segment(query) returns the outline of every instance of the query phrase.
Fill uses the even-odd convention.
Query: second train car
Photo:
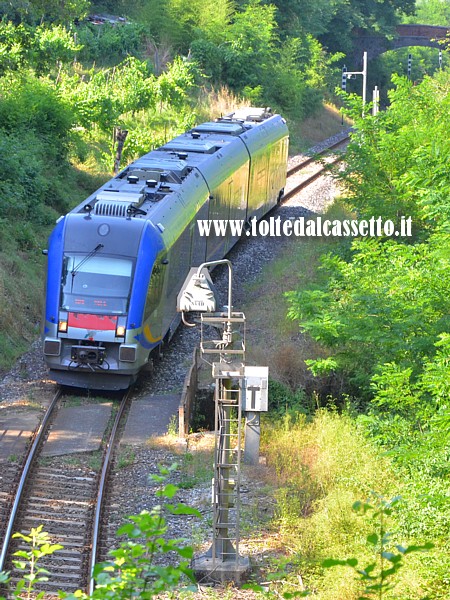
[[[226,236],[199,236],[197,224],[198,219],[234,219],[248,221],[253,217],[260,218],[278,203],[285,187],[288,150],[288,130],[284,119],[266,109],[248,108],[211,122],[203,123],[135,161],[58,221],[49,239],[43,342],[44,357],[53,379],[62,384],[93,389],[125,389],[133,382],[153,351],[169,337],[179,323],[176,307],[177,295],[191,267],[224,257],[239,238],[228,231]]]

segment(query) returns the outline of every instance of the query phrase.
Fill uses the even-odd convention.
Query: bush
[[[135,23],[129,23],[116,25],[106,24],[99,26],[88,23],[84,23],[75,29],[77,36],[77,41],[82,47],[77,56],[78,60],[84,62],[94,61],[101,64],[109,65],[113,63],[122,61],[126,56],[140,57],[142,53],[142,47],[145,30],[142,25]]]
[[[0,122],[4,131],[18,135],[16,130],[31,130],[46,143],[46,154],[51,154],[52,160],[57,161],[63,160],[66,155],[66,146],[73,121],[73,115],[71,109],[61,97],[57,89],[49,82],[36,77],[30,72],[23,71],[18,74],[11,74],[0,79],[2,94],[0,101]]]
[[[293,391],[284,384],[272,379],[269,379],[269,410],[271,414],[271,418],[275,415],[278,417],[288,414],[307,413],[309,409],[304,391],[302,390]]]

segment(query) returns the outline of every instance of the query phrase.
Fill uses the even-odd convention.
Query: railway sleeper
[[[27,523],[34,522],[34,523],[38,522],[39,524],[46,523],[64,524],[66,526],[78,528],[84,524],[78,520],[73,520],[65,518],[58,518],[54,516],[50,515],[49,517],[41,516],[41,513],[37,514],[30,513],[26,513],[24,517],[24,524]]]
[[[54,506],[53,502],[50,501],[47,503],[32,502],[28,503],[28,512],[30,513],[37,512],[41,515],[50,516],[59,515],[72,516],[85,515],[89,512],[90,508],[90,504],[88,503],[84,506],[72,506],[72,505],[64,507],[62,506]],[[44,505],[44,509],[49,506],[53,509],[50,511],[40,510]]]
[[[65,578],[72,579],[78,582],[73,584],[79,586],[80,575],[80,571],[78,568],[76,573],[70,573],[63,569],[59,571],[54,569],[55,570],[51,571],[46,575],[50,580],[43,583],[46,587],[47,585],[51,586],[53,585],[61,587],[62,585],[66,587],[60,582],[65,580]]]
[[[85,480],[73,479],[68,477],[63,479],[52,480],[52,486],[56,485],[59,488],[63,488],[68,486],[68,485],[83,489],[84,488],[88,489],[95,484],[95,480]],[[35,476],[34,482],[38,483],[38,482],[42,485],[49,486],[49,477],[46,475],[39,472]]]
[[[65,547],[62,549],[57,551],[59,555],[64,556],[66,560],[77,560],[84,561],[84,554],[86,546],[85,544],[76,544],[76,548],[77,547],[81,549],[78,551],[74,550],[73,547],[69,549]],[[30,546],[25,544],[21,544],[17,546],[18,549],[28,551]],[[52,544],[54,541],[52,539]],[[74,546],[72,543],[71,546]]]
[[[52,568],[54,572],[69,572],[78,573],[78,577],[80,574],[81,569],[82,571],[83,562],[81,561],[77,564],[73,563],[69,564],[66,558],[58,557],[54,554],[55,560],[51,561],[50,560],[46,561],[41,560],[38,565],[50,571]]]
[[[65,534],[61,534],[60,532],[48,531],[53,543],[69,544],[73,547],[85,547],[84,536],[76,535],[74,534],[69,537]],[[25,535],[29,535],[30,528],[20,531]],[[36,523],[31,523],[31,527],[36,526]],[[80,527],[78,524],[78,531]]]
[[[80,507],[80,511],[83,506],[90,506],[91,502],[87,500],[66,500],[62,498],[58,498],[56,501],[54,498],[42,498],[39,496],[29,496],[29,506],[36,504],[42,504],[47,503],[53,506],[56,504],[68,505],[71,507],[76,507],[74,506]],[[67,508],[67,506],[63,507],[61,508]]]
[[[39,473],[47,475],[49,477],[51,477],[63,479],[67,479],[79,481],[90,481],[95,482],[95,477],[82,476],[72,475],[66,475],[49,468],[40,466],[39,469]]]

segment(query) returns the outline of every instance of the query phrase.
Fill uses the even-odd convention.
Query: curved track
[[[6,568],[11,569],[11,554],[23,546],[15,540],[11,540],[12,531],[26,531],[43,523],[44,530],[49,532],[52,543],[61,543],[65,548],[39,564],[50,571],[49,581],[39,588],[55,594],[59,588],[69,593],[81,588],[92,592],[93,584],[91,577],[92,569],[98,557],[97,548],[102,537],[102,504],[111,462],[123,422],[126,416],[129,399],[128,394],[123,398],[109,437],[103,441],[103,457],[101,466],[87,472],[68,462],[63,468],[37,460],[43,448],[60,401],[61,393],[59,389],[33,438],[30,448],[19,473],[16,465],[5,464],[0,482],[0,515],[5,525],[0,530],[0,571]],[[290,168],[287,173],[288,178],[295,179],[294,175],[314,162],[321,156],[347,142],[346,138]],[[329,167],[329,163],[286,192],[281,201],[286,201],[323,174]],[[12,570],[13,581],[21,577],[21,572]],[[332,162],[342,160],[341,156]]]

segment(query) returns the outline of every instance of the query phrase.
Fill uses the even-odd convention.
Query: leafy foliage
[[[92,598],[121,598],[128,600],[132,598],[150,598],[165,590],[171,589],[178,584],[184,575],[193,582],[193,575],[188,566],[193,554],[192,548],[180,539],[167,539],[167,526],[164,516],[164,510],[174,514],[200,516],[197,510],[184,505],[167,502],[130,518],[131,523],[123,525],[118,531],[118,535],[126,535],[128,540],[122,543],[118,549],[111,551],[111,560],[95,565],[94,574],[97,585]],[[167,476],[176,465],[169,468],[160,468],[160,475],[151,475],[150,478],[162,488],[156,492],[156,496],[162,499],[171,500],[177,492],[177,487],[169,483],[164,483]],[[176,554],[180,561],[176,566],[162,566],[158,564],[157,556],[171,552]],[[78,598],[88,598],[88,596],[77,594]]]
[[[450,5],[444,0],[422,0],[417,3],[415,15],[412,15],[405,18],[405,21],[412,23],[416,22],[433,25],[437,25],[441,26],[450,22]]]
[[[334,252],[322,257],[322,276],[316,284],[289,293],[290,317],[299,321],[301,328],[322,344],[322,354],[310,358],[308,364],[313,373],[343,382],[343,386],[335,390],[342,403],[358,411],[357,421],[365,432],[389,455],[402,482],[404,505],[397,518],[398,533],[413,540],[413,548],[417,539],[434,539],[436,559],[427,561],[427,575],[433,583],[433,592],[446,594],[448,582],[437,563],[449,564],[443,546],[450,530],[447,489],[449,472],[448,450],[449,400],[448,376],[449,356],[449,239],[448,235],[450,182],[449,177],[448,106],[449,72],[442,72],[416,86],[401,78],[394,78],[397,87],[391,93],[391,106],[376,117],[359,118],[360,102],[353,99],[351,109],[356,121],[356,130],[346,157],[347,167],[339,177],[345,186],[346,199],[357,218],[388,217],[398,224],[402,215],[413,217],[414,239],[358,239],[349,247],[337,246]],[[403,564],[404,550],[380,548],[379,556],[388,562],[377,571],[373,562],[363,569],[354,558],[333,563],[354,568],[366,584],[365,596],[388,592],[390,575],[397,576],[397,565]],[[384,533],[367,541],[385,545]]]
[[[415,0],[391,0],[387,2],[361,2],[357,0],[351,0],[347,2],[343,0],[339,0],[332,4],[331,18],[326,21],[326,32],[324,36],[331,51],[340,51],[349,52],[352,47],[352,32],[356,27],[380,35],[392,35],[393,27],[398,23],[400,14],[410,15],[414,13],[415,5]],[[320,12],[316,11],[316,15],[320,20]]]
[[[442,73],[433,78],[426,78],[419,86],[414,86],[405,78],[394,76],[393,81],[396,86],[389,94],[391,102],[389,109],[381,112],[374,118],[361,119],[358,114],[361,109],[359,100],[353,99],[350,112],[357,122],[358,126],[346,153],[347,168],[338,177],[344,182],[349,194],[348,201],[360,218],[382,215],[386,219],[393,219],[397,224],[401,215],[412,215],[416,231],[433,228],[437,217],[441,223],[449,218],[448,206],[449,186],[447,167],[450,155],[450,143],[446,133],[450,125],[449,108],[449,73]]]
[[[55,147],[53,158],[56,161],[65,157],[64,146],[68,140],[70,130],[73,124],[73,113],[58,91],[50,82],[36,78],[33,74],[27,71],[22,71],[16,76],[6,75],[1,79],[2,93],[0,100],[0,119],[3,130],[9,133],[15,133],[21,129],[32,130],[46,143],[50,153]]]
[[[298,413],[307,413],[309,408],[307,405],[304,391],[300,389],[294,392],[285,385],[276,380],[270,379],[269,382],[269,409],[272,417],[280,418],[290,414],[293,415],[298,415]]]
[[[88,23],[79,24],[77,28],[73,30],[73,35],[75,35],[80,48],[76,59],[83,63],[95,62],[97,64],[110,65],[122,61],[128,56],[132,56],[138,58],[142,58],[145,35],[145,28],[139,23],[130,23],[115,25],[106,23],[100,27],[94,25],[88,22]]]
[[[348,167],[340,177],[348,190],[348,201],[360,219],[378,215],[398,223],[402,215],[413,215],[416,243],[404,244],[399,238],[388,240],[368,238],[354,241],[350,253],[326,255],[322,260],[322,268],[329,274],[325,284],[288,294],[291,318],[300,320],[302,328],[331,351],[332,362],[320,359],[309,364],[319,372],[327,368],[344,373],[350,385],[347,391],[366,399],[376,393],[378,406],[386,406],[388,395],[390,408],[402,406],[407,412],[416,401],[409,386],[419,383],[426,360],[434,355],[437,338],[449,330],[449,304],[450,280],[448,275],[449,241],[447,230],[450,183],[448,178],[449,144],[447,132],[448,74],[442,74],[435,80],[428,79],[414,89],[405,80],[397,79],[398,87],[392,94],[392,105],[385,113],[373,118],[358,119],[358,127],[348,153]]]
[[[54,0],[28,0],[27,5],[28,3],[39,21],[47,20],[65,23],[69,22],[75,19],[84,17],[87,13],[90,7],[89,0],[66,0],[63,2],[54,2]]]
[[[18,69],[25,66],[34,68],[38,74],[43,74],[60,65],[69,63],[75,59],[77,52],[82,48],[75,41],[71,31],[60,25],[41,25],[34,27],[24,24],[15,25],[9,21],[0,21],[0,73]]]
[[[14,598],[22,598],[25,593],[27,600],[33,597],[39,600],[44,597],[45,592],[35,593],[35,587],[37,583],[48,581],[49,572],[45,569],[39,566],[39,561],[44,557],[51,554],[64,547],[58,544],[51,544],[49,534],[43,531],[43,526],[39,525],[38,527],[32,528],[29,534],[17,533],[13,534],[12,538],[19,538],[24,542],[30,546],[30,550],[20,550],[15,552],[13,562],[16,569],[23,572],[23,577],[17,582],[15,587],[11,591]],[[0,583],[9,584],[9,573],[2,572],[0,575]],[[2,596],[0,600],[5,600]]]
[[[265,5],[259,0],[250,0],[241,10],[234,13],[232,20],[221,29],[205,30],[204,34],[194,39],[191,44],[192,55],[214,83],[224,82],[233,89],[242,92],[251,102],[273,104],[289,115],[304,116],[313,112],[319,104],[329,66],[336,58],[326,57],[318,41],[301,30],[296,35],[288,36],[280,42],[274,5]]]
[[[342,370],[347,376],[353,391],[368,397],[370,379],[387,363],[395,362],[400,370],[408,370],[415,379],[420,373],[424,359],[433,352],[437,336],[446,331],[450,325],[448,317],[450,287],[448,258],[443,250],[449,243],[448,234],[434,234],[427,244],[423,243],[410,246],[373,239],[358,240],[353,243],[352,262],[331,254],[323,258],[322,267],[330,275],[325,289],[309,289],[286,294],[290,302],[289,317],[301,320],[301,327],[333,352],[334,363],[328,363],[333,370]],[[398,386],[397,392],[402,395]]]
[[[3,155],[3,167],[0,177],[0,216],[13,220],[19,218],[32,221],[36,224],[48,224],[53,218],[52,208],[62,207],[65,203],[56,185],[49,178],[48,173],[63,174],[67,168],[67,158],[73,116],[68,106],[50,83],[37,79],[27,72],[22,72],[20,77],[6,76],[0,80],[3,92],[0,102],[0,117],[3,133],[0,143]]]
[[[85,16],[90,8],[90,4],[89,0],[67,0],[63,2],[55,2],[52,0],[20,0],[13,3],[6,0],[0,1],[0,18],[13,21],[15,24],[24,23],[34,25],[45,20],[52,22],[62,23],[66,23]]]

